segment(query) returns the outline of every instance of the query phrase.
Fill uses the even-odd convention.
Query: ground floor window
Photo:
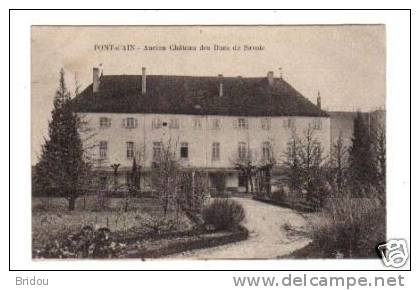
[[[107,152],[108,146],[107,141],[100,141],[99,146],[99,155],[101,159],[106,159],[107,157]]]
[[[126,146],[127,148],[126,153],[127,159],[132,159],[134,156],[134,142],[133,142],[129,141],[131,142],[126,142]]]
[[[246,185],[246,176],[242,174],[239,174],[238,179],[238,187],[245,187]]]
[[[160,160],[161,155],[162,151],[162,142],[153,142],[153,160],[156,161]]]
[[[181,143],[180,152],[180,157],[183,158],[188,158],[188,143],[184,142]]]
[[[99,179],[100,184],[100,188],[103,190],[107,188],[107,176],[100,176],[100,181]]]

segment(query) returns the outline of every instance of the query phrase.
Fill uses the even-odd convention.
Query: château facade
[[[317,105],[311,103],[282,78],[275,78],[273,72],[268,72],[266,77],[254,78],[217,76],[213,77],[156,75],[147,75],[144,67],[140,75],[102,75],[97,68],[93,68],[93,82],[74,101],[76,110],[88,127],[91,138],[87,138],[92,144],[90,154],[95,162],[95,170],[102,174],[104,181],[113,175],[112,164],[119,164],[118,173],[122,183],[131,170],[134,158],[143,171],[147,172],[164,148],[170,144],[183,168],[209,173],[210,177],[214,173],[224,173],[226,187],[242,191],[244,186],[239,173],[235,168],[235,160],[245,158],[250,152],[255,162],[273,159],[280,163],[288,149],[293,134],[303,135],[308,128],[312,128],[317,142],[327,152],[330,146],[330,117],[321,107],[321,99],[318,95]]]

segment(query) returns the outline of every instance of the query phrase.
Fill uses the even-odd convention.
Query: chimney
[[[269,71],[267,74],[267,76],[268,82],[270,86],[273,86],[274,82],[274,75],[273,71]]]
[[[223,95],[223,75],[221,74],[218,75],[219,83],[219,97],[222,97]]]
[[[93,87],[93,93],[97,93],[99,91],[100,79],[99,72],[99,68],[95,67],[93,69],[93,84],[92,89]]]
[[[321,98],[320,93],[318,90],[317,97],[317,106],[320,110],[321,108]]]
[[[146,94],[146,68],[144,67],[142,67],[142,79],[141,77],[142,83],[141,87],[142,93],[142,95]]]

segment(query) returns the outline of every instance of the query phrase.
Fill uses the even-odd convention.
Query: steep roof
[[[190,114],[197,115],[221,115],[244,116],[329,116],[326,112],[320,109],[304,97],[283,79],[275,78],[273,85],[269,85],[267,78],[223,77],[223,96],[219,96],[219,77],[213,77],[147,75],[147,94],[141,95],[141,75],[105,75],[100,78],[99,92],[93,93],[92,84],[87,87],[80,95],[73,100],[77,112],[137,113]]]

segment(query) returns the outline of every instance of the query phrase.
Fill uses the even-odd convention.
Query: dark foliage
[[[367,125],[366,125],[361,113],[359,112],[354,120],[354,130],[351,147],[349,151],[350,172],[351,180],[351,187],[354,195],[365,196],[369,193],[371,187],[376,186],[378,182],[377,175],[376,160],[375,162],[374,152],[372,148],[372,142]]]
[[[118,247],[116,243],[111,240],[111,231],[107,228],[100,228],[95,230],[90,226],[84,226],[80,231],[74,234],[70,233],[59,240],[55,240],[47,244],[41,249],[36,250],[33,254],[34,258],[56,258],[60,259],[67,258],[109,258],[116,257],[116,253],[118,252]]]
[[[243,207],[237,202],[233,200],[227,199],[215,199],[212,203],[203,210],[203,218],[206,224],[213,226],[217,230],[224,230],[233,228],[238,226],[241,221],[245,218],[245,212]]]
[[[85,175],[89,168],[88,164],[84,163],[82,142],[78,130],[80,121],[76,114],[72,111],[70,94],[66,86],[64,78],[64,70],[60,70],[60,76],[59,87],[56,93],[54,101],[54,107],[52,111],[52,119],[49,123],[48,138],[42,148],[42,154],[39,162],[34,170],[36,188],[42,188],[47,189],[47,192],[54,192],[54,195],[67,198],[69,203],[69,210],[74,210],[75,202],[76,198],[82,194],[82,189]]]
[[[330,223],[324,226],[316,227],[313,232],[313,244],[317,249],[316,251],[324,258],[334,258],[340,254],[345,258],[373,258],[377,257],[376,250],[376,245],[386,240],[386,212],[384,207],[376,206],[361,214],[354,214],[352,220],[348,216],[348,212],[346,212],[346,216],[342,216],[343,219],[337,219]]]

